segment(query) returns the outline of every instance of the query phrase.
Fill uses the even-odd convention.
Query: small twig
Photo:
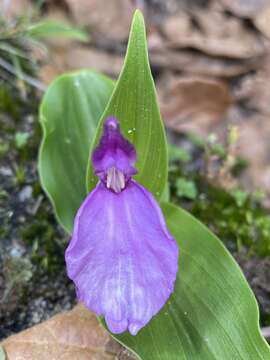
[[[37,212],[41,204],[44,197],[42,196],[44,195],[39,195],[39,196],[32,209],[31,208],[31,213],[32,215],[36,215]]]
[[[46,89],[46,85],[40,81],[24,73],[23,73],[18,76],[18,74],[15,68],[6,61],[4,59],[0,58],[0,66],[6,70],[7,71],[16,76],[22,80],[33,86],[38,89],[42,91],[45,91]]]
[[[270,340],[270,326],[266,327],[261,328],[261,331],[262,335],[267,339],[265,340]]]

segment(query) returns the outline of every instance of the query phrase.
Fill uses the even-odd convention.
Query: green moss
[[[2,157],[8,152],[9,148],[9,143],[6,141],[2,139],[0,139],[0,158]]]
[[[2,83],[0,80],[0,113],[9,113],[13,118],[17,118],[19,113],[17,101],[15,100],[14,99],[14,94],[12,97],[12,94],[11,87],[7,84],[2,81]]]
[[[23,166],[19,165],[17,168],[16,166],[15,175],[16,184],[20,186],[24,184],[25,180],[25,168]]]
[[[23,225],[19,230],[20,236],[26,243],[30,245],[32,249],[31,254],[31,258],[34,264],[38,265],[43,267],[46,271],[51,272],[55,271],[64,265],[63,255],[65,243],[62,239],[62,235],[59,234],[56,228],[56,224],[52,213],[47,211],[47,206],[41,207],[31,223],[27,225]]]
[[[200,196],[191,206],[191,212],[214,230],[215,233],[228,245],[233,242],[239,251],[244,246],[248,247],[249,251],[265,256],[270,254],[270,217],[258,201],[254,198],[252,194],[248,194],[243,192],[237,191],[237,197],[235,192],[231,193],[218,187],[213,186],[203,179],[197,179],[199,191],[204,196]]]
[[[170,190],[172,201],[177,203],[186,208],[195,216],[212,229],[217,236],[233,251],[237,251],[241,250],[243,246],[247,248],[249,253],[254,253],[264,256],[270,255],[270,214],[262,205],[263,194],[255,193],[249,193],[242,190],[236,182],[234,186],[227,188],[218,184],[217,178],[206,175],[206,169],[210,167],[205,164],[205,159],[210,153],[215,155],[214,167],[217,175],[228,157],[228,155],[225,150],[217,153],[216,149],[221,147],[216,145],[210,148],[201,142],[197,145],[198,142],[196,137],[196,143],[193,149],[193,155],[189,161],[182,161],[181,156],[177,159],[174,155],[170,160],[169,175]],[[235,158],[231,165],[231,168],[226,169],[230,174],[222,174],[223,177],[231,177],[236,181],[234,170],[239,164],[239,159]],[[194,166],[195,159],[200,166]]]

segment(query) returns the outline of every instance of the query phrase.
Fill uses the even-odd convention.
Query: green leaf
[[[222,144],[218,143],[214,143],[210,145],[210,150],[211,154],[216,155],[222,159],[224,159],[226,156],[226,150]]]
[[[172,161],[181,161],[185,163],[189,162],[192,160],[192,156],[191,155],[187,150],[177,146],[173,144],[168,144],[168,148],[169,160]]]
[[[27,143],[30,136],[31,135],[27,132],[16,132],[15,137],[15,145],[17,149],[20,149],[24,147]]]
[[[248,198],[248,193],[245,191],[239,190],[237,189],[233,191],[232,190],[231,194],[235,200],[238,207],[242,207],[244,205]]]
[[[135,178],[138,182],[142,184],[158,198],[160,198],[165,188],[167,179],[167,149],[164,129],[158,106],[155,88],[149,64],[148,58],[144,20],[142,14],[137,9],[133,19],[125,62],[112,96],[99,125],[94,145],[96,145],[100,137],[102,130],[102,125],[105,118],[110,115],[115,116],[120,122],[122,131],[125,137],[135,145],[138,159],[136,166],[138,173]],[[92,190],[97,181],[90,163],[87,179],[88,190]]]
[[[62,37],[77,40],[84,42],[88,41],[89,39],[88,35],[83,31],[68,24],[61,22],[50,20],[42,21],[31,25],[27,28],[26,33],[30,36],[36,39],[50,38],[55,37]]]
[[[258,307],[254,296],[237,264],[222,244],[206,227],[185,211],[170,204],[164,204],[163,209],[169,229],[178,243],[180,251],[178,274],[173,295],[159,314],[153,318],[151,322],[134,337],[126,333],[115,337],[119,341],[136,353],[144,360],[266,360],[270,360],[270,352],[269,347],[260,333],[258,317]]]
[[[27,59],[29,58],[28,54],[23,51],[15,46],[14,46],[6,41],[0,41],[0,50],[13,55]]]
[[[194,182],[190,180],[185,180],[187,179],[181,177],[176,180],[176,184],[177,196],[187,198],[193,200],[196,198],[197,194],[197,190],[196,186]]]
[[[39,172],[42,185],[54,206],[57,217],[59,221],[66,230],[70,232],[72,228],[74,216],[79,206],[86,195],[85,183],[86,169],[87,168],[89,149],[96,131],[97,124],[103,112],[112,92],[114,84],[110,79],[91,71],[84,70],[70,74],[61,76],[50,85],[43,99],[40,109],[40,120],[43,130],[43,138],[40,150],[39,159]]]

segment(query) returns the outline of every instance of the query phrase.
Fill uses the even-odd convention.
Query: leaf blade
[[[113,89],[113,83],[110,79],[91,71],[85,70],[61,76],[52,83],[48,89],[43,99],[40,109],[40,122],[43,129],[43,138],[40,148],[38,165],[41,183],[53,205],[58,219],[61,225],[69,232],[71,231],[76,210],[79,206],[86,195],[85,186],[85,174],[88,161],[88,155],[90,146],[95,133],[98,121],[108,101]]]
[[[164,127],[161,118],[157,101],[156,92],[150,68],[148,57],[145,29],[143,15],[137,10],[134,15],[133,19],[125,62],[109,103],[101,119],[97,132],[93,148],[97,144],[102,132],[102,125],[106,117],[112,115],[116,117],[120,122],[121,130],[126,138],[135,145],[138,160],[136,166],[138,173],[134,178],[140,183],[146,187],[158,198],[160,198],[165,188],[167,179],[167,148]],[[94,175],[92,165],[89,164],[87,175],[87,187],[90,192],[95,185],[97,180]]]
[[[179,270],[174,293],[161,311],[135,338],[126,333],[115,337],[121,343],[136,353],[144,360],[156,359],[169,360],[217,360],[224,359],[251,360],[255,359],[262,360],[270,359],[270,352],[269,347],[260,333],[258,307],[255,298],[240,269],[223,245],[207,228],[185,211],[171,204],[164,204],[163,209],[169,229],[180,246]]]
[[[86,42],[89,40],[89,36],[82,30],[63,22],[52,20],[44,20],[30,25],[26,30],[27,35],[36,39],[40,39],[54,37],[60,37],[77,40],[82,42]]]

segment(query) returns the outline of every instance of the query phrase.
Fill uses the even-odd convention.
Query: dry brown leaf
[[[234,59],[225,59],[213,57],[210,57],[201,53],[195,53],[191,51],[166,49],[164,46],[164,48],[156,49],[150,52],[150,60],[153,67],[163,70],[182,71],[196,75],[216,77],[233,77],[245,74],[250,71],[258,68],[262,64],[262,59],[261,57],[242,60]]]
[[[55,316],[47,321],[6,339],[0,345],[3,346],[7,356],[7,360],[110,360],[114,359],[120,349],[120,345],[110,338],[108,334],[99,323],[94,314],[89,311],[82,305],[77,305],[72,311],[66,312]]]
[[[232,99],[227,84],[221,81],[199,77],[174,77],[169,75],[163,78],[158,84],[161,112],[165,122],[168,127],[180,131],[195,131],[203,135],[208,134],[223,118],[232,103]]]
[[[252,114],[248,118],[242,114],[242,118],[235,123],[239,126],[240,137],[239,142],[239,154],[250,162],[246,172],[244,173],[243,180],[248,189],[256,189],[261,188],[270,196],[270,125],[269,116],[270,118],[270,90],[269,86],[270,76],[270,54],[269,54],[260,70],[250,78],[248,77],[244,82],[242,92],[244,92],[246,98],[245,102],[248,109],[252,109]]]
[[[269,3],[263,10],[258,13],[254,19],[255,26],[256,26],[258,30],[262,32],[266,37],[270,38],[270,8]]]
[[[270,134],[270,122],[268,116],[261,115],[257,115],[247,120],[243,121],[239,127],[239,132],[240,136],[238,144],[238,151],[241,156],[248,160],[249,165],[244,174],[242,181],[247,188],[252,190],[257,189],[263,189],[270,196],[270,140],[269,142]]]
[[[250,71],[256,69],[261,66],[264,58],[263,56],[253,57],[246,59],[232,59],[209,56],[200,52],[195,52],[191,50],[187,50],[181,49],[179,50],[168,47],[167,43],[157,28],[152,26],[153,27],[149,27],[148,36],[148,49],[149,49],[151,65],[155,68],[162,70],[182,71],[198,75],[207,75],[213,77],[233,77],[245,74]]]
[[[252,82],[248,89],[248,104],[249,108],[256,110],[258,114],[262,114],[269,117],[270,115],[270,89],[269,85],[270,79],[270,52],[265,59],[264,63],[261,67],[259,71],[254,74],[252,78]],[[269,137],[270,139],[270,134]]]
[[[23,14],[26,15],[26,11],[29,15],[33,10],[33,8],[30,0],[13,0],[11,1],[1,1],[0,4],[0,12],[4,11],[3,12],[5,18],[11,18],[16,17]]]
[[[263,9],[263,7],[270,1],[266,0],[220,0],[221,2],[227,10],[229,10],[233,13],[241,17],[252,17],[254,16]]]
[[[219,56],[238,59],[245,59],[256,56],[262,55],[265,51],[265,45],[263,39],[245,27],[242,22],[235,18],[231,17],[226,17],[224,13],[215,10],[207,11],[200,10],[195,14],[193,14],[193,18],[195,18],[198,26],[194,27],[192,18],[186,14],[182,13],[167,18],[163,25],[163,31],[171,47],[178,48],[194,48],[213,56]]]
[[[73,15],[76,22],[81,25],[90,27],[90,30],[108,38],[122,41],[127,39],[133,13],[136,7],[131,0],[66,0],[67,3]]]
[[[87,68],[95,70],[116,78],[120,72],[122,66],[123,60],[121,56],[109,53],[105,51],[94,49],[96,48],[77,47],[71,46],[73,47],[59,48],[51,49],[50,56],[51,60],[46,62],[41,69],[39,73],[40,78],[45,84],[49,84],[55,77],[65,72]]]

